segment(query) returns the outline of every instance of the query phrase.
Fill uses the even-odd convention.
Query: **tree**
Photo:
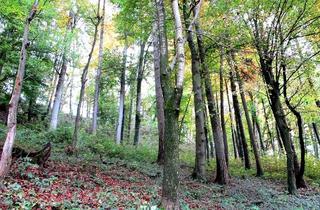
[[[244,112],[247,123],[249,134],[251,145],[252,146],[255,158],[257,174],[255,175],[259,176],[263,176],[263,172],[262,167],[260,162],[259,151],[258,153],[257,143],[253,130],[252,122],[250,117],[248,108],[246,100],[245,95],[243,84],[243,82],[236,64],[235,63],[235,57],[234,52],[230,52],[231,60],[232,61],[234,65],[233,66],[236,76],[238,83],[241,99]]]
[[[224,112],[224,80],[223,75],[224,71],[223,67],[224,57],[224,52],[223,48],[221,48],[220,57],[220,67],[219,71],[220,87],[220,108],[221,126],[223,134],[223,137],[226,161],[226,162],[228,166],[229,161],[227,136],[226,127],[225,117]]]
[[[93,104],[92,123],[91,133],[96,134],[97,129],[98,115],[99,107],[98,106],[100,91],[100,85],[102,66],[103,58],[104,30],[105,24],[104,26],[105,18],[105,4],[106,4],[105,0],[103,0],[103,5],[101,18],[100,37],[99,50],[98,65],[96,73],[95,84],[94,100]]]
[[[125,45],[123,49],[123,54],[122,69],[120,75],[120,86],[119,105],[119,110],[118,121],[116,129],[116,143],[119,144],[122,142],[123,138],[124,119],[125,105],[125,75],[127,66],[127,53],[128,47],[127,40],[127,36],[125,33]]]
[[[74,131],[72,139],[72,148],[71,146],[72,151],[75,151],[76,149],[78,139],[78,135],[80,126],[81,108],[84,99],[86,83],[87,81],[87,76],[89,68],[90,63],[91,61],[97,38],[98,30],[99,25],[101,21],[100,10],[100,0],[98,2],[97,12],[96,15],[94,19],[91,19],[91,21],[94,26],[94,32],[92,45],[89,53],[87,61],[83,69],[81,79],[81,84],[79,101],[77,107],[77,112],[76,116],[75,121]]]
[[[200,61],[199,53],[194,41],[194,36],[192,30],[187,30],[187,40],[191,54],[192,66],[191,68],[192,72],[192,79],[194,98],[195,126],[196,124],[196,152],[195,165],[194,170],[192,176],[199,179],[205,179],[205,157],[206,149],[205,151],[206,145],[205,126],[205,118],[204,111],[205,109],[204,100],[202,97],[202,81],[200,67],[201,64]],[[192,27],[194,26],[190,25],[187,8],[187,4],[186,0],[183,0],[183,12],[185,24],[186,28]]]
[[[24,27],[23,39],[20,54],[19,67],[17,71],[16,78],[11,98],[9,103],[9,107],[7,125],[8,129],[4,146],[3,147],[0,164],[0,178],[2,179],[5,177],[9,170],[11,162],[11,155],[14,143],[16,132],[17,117],[17,113],[18,105],[22,87],[23,80],[25,72],[25,68],[27,57],[27,49],[30,45],[28,37],[30,29],[30,25],[38,11],[39,0],[35,0],[33,4],[29,14],[26,19]]]
[[[143,79],[144,69],[144,64],[145,46],[146,44],[143,40],[140,44],[140,52],[138,66],[137,80],[136,95],[136,107],[135,124],[134,143],[132,144],[137,145],[138,145],[140,141],[140,131],[141,113],[141,100],[142,102],[141,95],[141,84]]]
[[[156,20],[154,24],[153,41],[153,51],[154,67],[155,87],[156,97],[157,119],[158,135],[159,137],[157,163],[161,165],[164,163],[164,127],[165,129],[164,122],[164,101],[162,88],[161,79],[161,73],[160,50],[159,35],[157,30],[159,30],[157,21]],[[162,8],[158,6],[157,5],[156,10],[157,10]],[[155,3],[158,4],[158,2]],[[157,19],[157,14],[156,17]]]
[[[52,107],[50,118],[50,130],[55,130],[57,127],[58,123],[58,119],[61,106],[63,92],[65,80],[67,72],[67,68],[69,60],[67,51],[69,50],[71,39],[70,34],[75,27],[76,23],[76,14],[72,11],[70,10],[67,24],[66,29],[67,27],[66,33],[64,39],[64,43],[62,59],[62,63],[60,72],[56,72],[58,73],[58,81],[56,85],[55,95]]]
[[[171,6],[173,14],[175,26],[176,56],[177,67],[176,80],[174,78],[172,73],[175,71],[168,71],[167,67],[168,57],[167,51],[168,47],[166,39],[166,30],[164,8],[164,4],[163,0],[159,0],[156,5],[159,8],[157,13],[158,29],[160,44],[160,66],[162,78],[161,77],[164,100],[165,132],[164,138],[165,140],[164,145],[165,155],[163,171],[162,196],[162,206],[166,209],[179,209],[179,204],[178,191],[179,187],[178,172],[179,142],[179,129],[178,122],[180,105],[183,89],[185,62],[184,41],[183,30],[178,1],[174,0],[171,1]]]
[[[227,184],[229,181],[229,177],[227,165],[225,157],[225,152],[220,119],[219,121],[219,116],[216,105],[215,99],[213,94],[211,77],[207,63],[206,58],[205,48],[203,42],[203,38],[201,30],[199,20],[195,20],[195,27],[197,34],[197,41],[199,50],[199,54],[201,62],[201,70],[202,80],[204,80],[205,86],[205,90],[208,106],[209,115],[212,129],[215,148],[215,155],[217,160],[216,163],[216,173],[215,182],[222,184]],[[199,6],[194,8],[197,9],[195,13],[196,15],[199,11]]]
[[[239,136],[240,142],[239,140],[244,156],[245,169],[250,169],[251,167],[249,156],[249,153],[246,139],[244,129],[240,112],[240,107],[238,99],[236,86],[235,81],[235,66],[232,57],[229,52],[229,56],[227,56],[227,58],[230,68],[230,82],[231,90],[233,101],[234,110],[237,127],[237,128],[239,132]]]

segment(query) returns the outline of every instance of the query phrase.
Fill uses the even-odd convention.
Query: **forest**
[[[0,0],[0,209],[160,209],[173,210],[184,209],[320,209],[320,14],[320,0]]]

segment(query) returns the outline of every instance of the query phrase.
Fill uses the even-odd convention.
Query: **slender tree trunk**
[[[204,108],[204,119],[205,125],[204,127],[205,131],[206,147],[206,158],[208,162],[210,159],[210,141],[212,141],[211,134],[210,134],[208,118],[207,106],[204,101],[205,110]],[[202,96],[205,101],[205,89],[202,88]]]
[[[165,158],[163,170],[162,197],[162,206],[166,209],[179,209],[179,199],[178,195],[179,185],[178,171],[179,145],[179,128],[178,124],[180,104],[183,90],[184,73],[185,65],[184,42],[182,22],[179,9],[178,0],[172,0],[171,3],[175,25],[175,31],[177,66],[176,83],[174,86],[171,75],[169,74],[173,72],[167,72],[168,50],[167,45],[165,21],[164,4],[163,0],[159,0],[157,3],[158,13],[158,22],[160,41],[160,47],[161,51],[160,56],[161,57],[160,62],[162,79],[161,77],[164,98],[165,128],[164,144],[165,154]]]
[[[59,77],[58,82],[56,87],[54,100],[51,113],[50,126],[50,130],[54,130],[57,128],[58,122],[59,114],[62,98],[63,92],[63,88],[65,81],[66,74],[67,68],[67,63],[65,55],[63,57],[63,61],[61,70],[59,74]]]
[[[256,113],[252,113],[255,114],[255,123],[259,137],[261,149],[264,151],[265,151],[264,139],[263,136],[260,125],[259,121],[257,117]]]
[[[140,53],[138,67],[137,81],[136,92],[136,107],[135,124],[134,143],[132,144],[137,145],[138,145],[140,141],[140,132],[141,114],[141,108],[142,110],[141,104],[142,100],[141,95],[141,86],[143,78],[144,68],[144,64],[143,66],[144,61],[145,47],[145,42],[142,42],[140,46]]]
[[[230,77],[231,89],[233,101],[234,108],[236,121],[239,133],[240,143],[241,141],[244,157],[245,167],[246,169],[250,169],[251,168],[249,156],[248,146],[246,140],[244,129],[242,122],[240,111],[240,107],[237,95],[236,85],[234,79],[234,71],[233,73],[234,65],[232,60],[228,55],[227,57],[230,68]]]
[[[124,118],[125,100],[125,76],[126,72],[127,54],[128,47],[127,42],[127,37],[125,34],[125,43],[126,41],[123,51],[123,58],[122,69],[120,79],[120,88],[119,107],[119,114],[116,132],[116,144],[121,144],[122,140],[124,123]]]
[[[43,120],[52,114],[50,113],[52,112],[50,112],[53,100],[53,98],[55,94],[55,88],[57,83],[58,75],[56,65],[58,65],[58,57],[59,57],[57,54],[56,56],[53,69],[53,79],[54,77],[50,90],[51,88],[49,95],[49,99],[48,104],[45,115],[43,116]]]
[[[237,149],[239,157],[242,159],[240,160],[244,160],[244,155],[242,143],[241,139],[239,126],[236,120],[235,110],[234,108],[233,99],[233,95],[231,95],[231,100],[230,98],[229,89],[227,83],[225,83],[226,85],[227,94],[228,102],[229,106],[230,116],[232,120],[231,122],[233,125],[233,136],[234,136]],[[232,123],[235,122],[235,125]],[[232,89],[231,92],[232,94]],[[230,82],[231,84],[231,81]]]
[[[164,101],[161,83],[160,61],[160,51],[159,34],[156,32],[160,29],[158,29],[157,25],[159,24],[155,23],[155,28],[153,44],[154,68],[155,84],[156,100],[157,114],[158,134],[159,138],[158,149],[157,163],[161,165],[164,163],[164,127],[165,129],[164,122]]]
[[[317,124],[316,123],[312,123],[312,128],[313,126],[314,133],[319,145],[320,145],[320,136],[318,131]]]
[[[208,67],[206,61],[205,49],[203,45],[203,39],[199,21],[195,21],[195,27],[197,34],[197,39],[202,70],[202,78],[205,82],[205,86],[206,94],[208,105],[210,119],[213,133],[215,149],[216,157],[216,175],[215,182],[222,184],[227,184],[229,181],[228,167],[227,166],[223,138],[221,126],[220,119],[216,106],[212,88],[212,84],[210,75]],[[193,12],[196,13],[198,12]]]
[[[262,55],[260,55],[260,61],[262,74],[264,78],[266,85],[269,86],[268,91],[270,99],[272,111],[279,129],[281,138],[284,144],[284,147],[286,151],[287,161],[287,174],[288,190],[290,194],[296,194],[297,190],[296,189],[296,185],[294,163],[294,152],[292,148],[293,143],[292,143],[290,138],[289,129],[283,108],[281,104],[280,97],[280,89],[279,84],[274,78],[272,71],[272,64],[273,60],[269,59],[270,60],[263,59]]]
[[[31,97],[29,100],[28,108],[27,119],[28,117],[28,122],[31,122],[33,113],[33,109],[32,111],[33,107],[33,103],[35,100],[35,98]]]
[[[304,140],[304,135],[303,120],[301,115],[299,111],[292,105],[291,104],[289,99],[287,95],[287,87],[286,64],[282,63],[281,65],[283,70],[283,78],[284,82],[283,93],[285,98],[285,102],[287,106],[290,110],[295,116],[297,120],[298,130],[299,136],[300,154],[301,152],[300,161],[300,167],[298,171],[297,173],[296,171],[296,184],[297,188],[306,188],[307,186],[305,181],[303,177],[304,176],[305,168],[305,158],[306,152]],[[294,153],[294,148],[293,151]]]
[[[229,94],[229,90],[227,82],[225,82],[225,86],[227,95],[228,109],[229,107],[230,123],[231,131],[233,143],[234,153],[235,159],[237,159],[239,157],[243,158],[243,154],[241,149],[239,149],[239,145],[238,142],[239,142],[237,133],[233,123],[235,120],[234,114],[232,110]],[[242,155],[239,154],[241,153]]]
[[[86,114],[86,119],[89,120],[90,116],[90,109],[91,111],[90,103],[90,99],[88,95],[87,94],[86,101],[86,109],[87,107]]]
[[[243,82],[236,65],[234,65],[234,67],[236,75],[238,82],[241,99],[244,111],[248,129],[251,145],[252,146],[255,158],[256,168],[257,174],[256,174],[258,177],[263,176],[263,171],[260,160],[259,152],[257,146],[257,141],[254,134],[253,129],[252,122],[250,118],[249,111],[247,105],[243,84]],[[233,63],[235,63],[234,56],[233,54],[232,56],[231,54]]]
[[[223,136],[224,145],[225,153],[225,157],[227,165],[229,164],[229,155],[227,137],[225,121],[224,112],[224,87],[223,70],[224,52],[223,48],[222,47],[220,54],[220,68],[219,72],[220,82],[220,111],[221,121],[221,125]]]
[[[271,144],[273,153],[274,156],[275,154],[275,149],[274,140],[269,124],[268,114],[267,113],[265,104],[263,98],[262,100],[263,110],[265,119],[265,123],[267,130],[268,135],[270,139]]]
[[[24,29],[22,45],[21,49],[20,54],[19,66],[17,71],[15,83],[12,94],[9,104],[9,108],[7,122],[7,133],[5,142],[2,151],[1,159],[0,164],[0,179],[2,179],[6,176],[9,171],[11,162],[11,156],[16,134],[17,114],[18,105],[22,87],[23,80],[25,72],[25,68],[27,57],[27,49],[30,44],[28,38],[30,25],[36,14],[38,9],[38,0],[35,0],[28,16],[25,22]]]
[[[253,127],[256,127],[259,137],[260,142],[260,146],[263,151],[265,151],[265,147],[263,139],[263,137],[260,126],[259,121],[257,115],[257,111],[256,107],[255,100],[252,93],[250,91],[249,94],[251,101],[252,105],[251,110],[252,115]]]
[[[101,76],[103,57],[104,31],[105,7],[105,1],[107,0],[103,0],[103,5],[101,19],[100,39],[99,48],[98,64],[95,81],[95,86],[94,99],[93,106],[92,121],[91,131],[95,136],[97,129],[98,115],[99,109],[99,105],[100,85]]]
[[[69,95],[69,115],[71,121],[73,118],[73,110],[72,105],[73,89],[73,71],[71,74],[70,88]]]
[[[192,176],[198,179],[205,179],[205,169],[206,147],[206,139],[204,125],[205,127],[204,112],[205,107],[202,95],[202,84],[200,72],[200,60],[198,50],[195,45],[193,36],[193,32],[191,30],[187,32],[187,39],[189,48],[191,53],[192,67],[191,66],[192,74],[192,79],[194,98],[195,123],[196,127],[196,152],[195,165]],[[187,5],[183,3],[183,10],[186,29],[190,27],[190,23],[187,10]]]
[[[281,154],[283,150],[283,146],[282,139],[279,129],[279,128],[276,123],[275,126],[277,137],[278,142],[279,146],[279,154]]]
[[[313,129],[311,124],[309,124],[309,129],[311,140],[313,144],[314,155],[318,160],[319,158],[319,148],[318,143],[314,134],[313,133]]]
[[[62,99],[63,92],[66,75],[67,72],[68,58],[67,54],[68,46],[67,46],[69,41],[68,37],[68,33],[75,27],[74,22],[75,15],[70,11],[69,16],[69,21],[67,25],[67,29],[64,40],[65,45],[62,57],[62,65],[57,84],[55,92],[55,95],[51,113],[50,122],[50,130],[55,130],[57,127],[58,123],[59,115]]]
[[[100,0],[98,2],[98,6],[96,19],[96,23],[94,23],[94,32],[93,41],[90,52],[89,53],[87,62],[83,70],[81,78],[81,84],[80,95],[78,104],[77,108],[77,112],[76,116],[75,123],[74,131],[72,141],[72,150],[76,152],[76,148],[78,139],[78,135],[80,127],[80,123],[81,115],[80,117],[81,111],[81,107],[84,99],[86,83],[87,81],[87,76],[89,68],[90,63],[92,58],[92,56],[96,43],[98,31],[98,29],[101,19],[99,11],[100,9]]]
[[[129,111],[128,115],[127,130],[127,134],[126,139],[129,140],[130,140],[131,135],[131,131],[132,117],[133,108],[134,96],[135,94],[134,93],[135,87],[134,89],[135,85],[133,84],[132,84],[133,82],[130,85],[130,98]]]

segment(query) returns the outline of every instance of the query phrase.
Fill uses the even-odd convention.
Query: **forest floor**
[[[161,168],[154,164],[145,164],[134,161],[130,162],[115,158],[109,158],[102,163],[98,157],[95,162],[78,158],[66,156],[50,160],[45,168],[41,168],[25,160],[13,164],[9,178],[5,179],[0,188],[0,209],[99,209],[117,208],[122,209],[147,209],[152,206],[155,210],[161,199]],[[225,187],[210,183],[201,183],[191,179],[192,168],[181,164],[180,175],[181,184],[180,193],[182,209],[307,209],[320,209],[320,190],[314,187],[299,191],[299,196],[289,196],[286,192],[286,186],[284,182],[247,176],[239,177],[232,177],[231,183]],[[214,173],[209,171],[209,175]]]

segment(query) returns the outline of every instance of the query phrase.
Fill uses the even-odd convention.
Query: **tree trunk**
[[[203,45],[203,40],[202,33],[199,22],[195,21],[195,27],[197,34],[197,39],[199,52],[201,63],[202,70],[201,74],[202,78],[205,82],[205,86],[206,94],[208,105],[210,119],[213,133],[215,149],[216,157],[216,175],[215,182],[222,184],[227,184],[229,181],[228,167],[227,166],[225,152],[222,132],[219,114],[218,114],[213,93],[211,79],[208,67],[206,61],[205,49]]]
[[[62,59],[63,59],[62,67],[60,72],[59,75],[58,82],[56,87],[54,100],[51,113],[50,124],[50,130],[54,130],[56,129],[58,124],[58,120],[61,103],[63,91],[63,88],[65,80],[67,68],[67,64],[66,57],[65,54]]]
[[[61,70],[59,74],[58,82],[56,87],[54,100],[51,113],[50,122],[50,130],[54,130],[57,128],[59,115],[62,99],[63,92],[66,75],[68,62],[67,53],[67,51],[69,47],[67,46],[68,40],[68,33],[75,27],[74,22],[75,22],[74,18],[75,18],[74,14],[70,11],[69,16],[69,21],[67,25],[67,29],[64,40],[65,45],[62,57],[62,65]]]
[[[228,61],[230,68],[230,80],[232,96],[233,100],[233,104],[235,113],[235,117],[237,125],[237,128],[239,132],[239,136],[243,151],[245,166],[246,169],[250,169],[251,167],[250,163],[249,154],[248,148],[245,135],[244,128],[242,122],[240,110],[240,107],[237,95],[236,85],[234,79],[234,71],[233,73],[234,66],[232,62],[233,62],[229,56],[227,56]]]
[[[240,155],[241,149],[239,149],[239,145],[238,142],[239,142],[237,133],[233,123],[235,120],[234,114],[232,110],[231,104],[229,96],[229,91],[227,82],[225,82],[225,86],[227,95],[227,99],[229,112],[230,118],[230,124],[232,137],[234,153],[235,159],[237,159],[239,157],[243,158],[243,154],[241,152],[242,156]]]
[[[135,85],[132,83],[134,82],[131,82],[130,87],[130,100],[128,116],[127,127],[126,139],[129,140],[130,140],[131,136],[131,132],[132,120],[133,104],[135,95],[134,93],[135,87],[134,89]]]
[[[81,107],[84,99],[86,83],[87,81],[87,76],[89,68],[90,63],[92,58],[92,56],[95,46],[97,38],[98,31],[98,27],[100,23],[101,19],[100,14],[99,16],[100,4],[100,0],[98,2],[98,4],[96,20],[98,22],[94,23],[94,32],[93,41],[90,52],[89,53],[87,62],[83,70],[81,78],[81,84],[80,95],[78,104],[77,108],[77,112],[76,116],[75,123],[74,131],[72,139],[72,150],[76,152],[76,148],[78,139],[78,135],[80,126],[80,122],[81,116],[80,117],[81,111]]]
[[[319,158],[319,148],[318,143],[314,134],[313,133],[313,129],[311,124],[309,124],[309,129],[311,140],[313,144],[314,155],[318,160]]]
[[[260,142],[260,146],[263,151],[265,151],[265,147],[263,139],[263,134],[262,134],[259,122],[257,115],[256,104],[255,105],[255,100],[252,93],[250,91],[249,94],[251,101],[252,105],[251,109],[253,126],[254,129],[256,127],[259,137]]]
[[[140,51],[138,67],[137,81],[136,92],[136,105],[135,124],[134,143],[132,144],[137,145],[138,145],[140,141],[140,132],[141,112],[142,107],[141,106],[142,99],[141,98],[141,86],[143,78],[144,69],[143,60],[144,62],[145,46],[145,42],[143,41],[140,46]]]
[[[287,161],[287,174],[288,190],[290,194],[296,194],[297,190],[296,189],[296,184],[294,168],[294,153],[292,149],[292,143],[290,138],[289,129],[283,108],[281,104],[280,97],[280,90],[279,83],[275,79],[272,70],[272,65],[273,59],[264,59],[260,54],[260,62],[262,74],[265,82],[268,87],[268,92],[270,99],[272,111],[279,129],[281,138],[284,144],[284,147],[286,151]]]
[[[234,68],[238,82],[239,89],[242,103],[248,128],[248,129],[251,145],[252,146],[255,158],[256,168],[256,174],[258,177],[263,176],[263,171],[260,160],[259,152],[257,146],[257,141],[254,134],[253,129],[252,122],[250,118],[249,111],[247,105],[243,84],[243,82],[238,69],[236,65],[235,64],[235,59],[233,54],[230,55],[232,56],[231,58],[234,64]]]
[[[223,136],[224,145],[225,153],[225,157],[227,165],[228,167],[229,163],[229,155],[227,137],[225,121],[224,112],[224,89],[223,69],[224,51],[222,47],[220,54],[220,68],[219,72],[220,82],[220,111],[221,121],[221,125]]]
[[[192,75],[192,79],[194,98],[195,126],[196,124],[196,150],[195,165],[192,176],[194,178],[201,179],[205,180],[205,169],[206,147],[206,139],[204,125],[205,127],[204,111],[205,107],[202,96],[202,84],[200,72],[200,60],[199,56],[198,51],[194,42],[193,33],[190,29],[187,33],[187,37],[188,45],[191,53],[192,67],[191,65]],[[189,17],[188,19],[187,5],[183,3],[183,7],[184,19],[186,28],[189,28],[190,24]]]
[[[178,0],[172,0],[171,3],[175,25],[175,33],[177,65],[176,83],[174,86],[172,79],[175,79],[169,74],[173,72],[167,72],[168,52],[166,35],[165,18],[163,0],[161,0],[157,2],[158,14],[158,23],[160,42],[160,47],[161,51],[160,56],[161,57],[160,62],[162,79],[161,77],[164,98],[165,128],[164,144],[165,154],[165,158],[163,170],[162,197],[162,206],[166,209],[179,209],[179,199],[178,195],[179,185],[178,171],[179,147],[179,128],[178,124],[180,104],[182,95],[183,87],[185,63],[183,29],[179,9]]]
[[[313,126],[314,133],[319,145],[320,145],[320,136],[318,131],[317,124],[316,123],[312,123],[312,128]]]
[[[125,100],[125,76],[126,72],[127,54],[128,47],[127,42],[127,35],[125,35],[125,43],[126,41],[123,51],[123,58],[122,69],[120,77],[120,87],[119,106],[119,111],[117,127],[116,132],[116,144],[121,144],[123,135],[124,119]]]
[[[28,122],[31,122],[33,113],[32,107],[33,109],[33,103],[35,100],[32,96],[29,100],[28,109],[27,118]]]
[[[206,157],[207,161],[209,161],[211,156],[210,155],[210,142],[212,142],[212,136],[209,129],[209,123],[208,118],[207,103],[206,105],[204,100],[204,105],[205,107],[204,112],[204,116],[205,120],[204,118],[205,125],[204,127],[205,131],[206,147]],[[202,88],[202,96],[205,101],[205,89]],[[202,82],[203,84],[203,81]]]
[[[297,120],[298,130],[299,135],[300,155],[300,167],[298,171],[297,173],[296,171],[296,184],[297,188],[306,188],[307,186],[305,181],[303,177],[304,176],[305,168],[305,158],[306,152],[304,140],[304,131],[303,120],[301,115],[299,111],[292,105],[291,104],[289,99],[287,95],[287,85],[286,68],[286,64],[282,63],[281,65],[283,70],[283,82],[284,80],[283,93],[285,98],[285,102],[290,111],[294,114]],[[294,148],[293,151],[294,153]]]
[[[53,98],[55,94],[55,88],[57,84],[58,75],[56,65],[58,65],[58,57],[59,57],[57,54],[54,62],[53,73],[53,78],[54,78],[52,83],[51,86],[49,95],[49,99],[47,107],[46,112],[43,117],[42,119],[44,120],[46,118],[51,115],[51,112],[50,112],[53,100]]]
[[[15,83],[12,94],[9,104],[8,116],[7,121],[7,133],[5,143],[3,147],[0,164],[0,179],[2,179],[6,176],[9,171],[10,166],[11,162],[11,156],[15,138],[16,134],[17,114],[18,105],[22,87],[23,80],[25,72],[25,68],[27,56],[27,48],[29,47],[30,43],[28,39],[30,25],[36,14],[38,9],[38,0],[35,0],[28,16],[25,22],[24,29],[22,45],[21,49],[20,54],[19,66],[17,71]]]
[[[268,114],[267,113],[265,104],[263,99],[262,98],[263,112],[264,110],[265,123],[267,128],[267,132],[270,139],[271,144],[273,153],[274,156],[275,154],[275,149],[274,140],[269,124]]]
[[[277,137],[278,142],[279,146],[279,154],[281,154],[283,150],[283,146],[282,139],[280,133],[279,128],[276,123],[275,126]]]
[[[164,122],[164,101],[161,83],[160,61],[160,54],[159,33],[158,35],[157,32],[158,26],[157,28],[157,23],[155,23],[155,28],[153,44],[154,67],[155,85],[156,100],[157,114],[158,134],[159,138],[158,149],[157,163],[161,165],[164,163],[164,127],[165,129]]]
[[[73,89],[73,79],[74,81],[73,76],[73,71],[71,74],[70,88],[69,95],[69,116],[71,121],[73,118],[73,110],[72,105]]]
[[[103,5],[101,19],[100,39],[99,48],[98,64],[95,81],[94,101],[93,104],[92,123],[91,131],[95,136],[97,129],[98,115],[99,109],[99,105],[100,85],[101,75],[103,58],[104,30],[105,24],[104,26],[105,12],[105,1],[107,0],[103,0]]]

